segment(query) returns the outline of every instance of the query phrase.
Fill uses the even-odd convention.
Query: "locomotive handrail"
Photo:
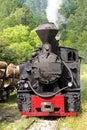
[[[62,62],[69,72],[71,77],[71,83],[73,83],[73,76],[71,71],[67,64],[63,61]]]

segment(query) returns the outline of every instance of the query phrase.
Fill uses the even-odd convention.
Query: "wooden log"
[[[19,79],[17,78],[16,77],[13,81],[13,78],[9,78],[5,80],[4,85],[5,88],[10,86],[14,86],[18,84],[17,83]]]
[[[0,69],[0,79],[2,79],[4,77],[5,69]]]
[[[7,63],[3,61],[0,61],[0,69],[5,69],[7,67]]]
[[[12,76],[16,77],[19,77],[19,66],[15,66],[15,65],[11,63],[12,64],[10,64],[7,66],[6,77],[14,77]]]

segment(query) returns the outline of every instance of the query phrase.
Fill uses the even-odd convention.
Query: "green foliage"
[[[63,0],[63,3],[61,7],[60,12],[62,14],[67,18],[72,14],[75,14],[76,9],[78,5],[77,1],[75,0]]]
[[[84,58],[81,60],[85,63],[87,63],[87,56],[86,58],[87,52],[87,31],[83,31],[79,37],[78,38],[77,47],[78,45],[79,52],[82,58]]]
[[[79,37],[78,38],[78,47],[80,50],[87,49],[87,31],[83,31]]]
[[[33,15],[29,8],[26,7],[21,4],[19,0],[12,0],[14,1],[10,0],[3,0],[5,1],[0,0],[0,21],[1,19],[0,24],[0,28],[1,32],[4,28],[10,27],[8,26],[12,27],[16,25],[21,25],[19,24],[25,25],[30,27],[30,29],[32,29],[36,26],[36,22],[34,20]]]
[[[64,41],[60,40],[60,45],[67,46],[67,47],[71,47],[72,45],[72,43],[69,39]]]
[[[86,23],[87,19],[87,1],[85,0],[81,1],[83,0],[70,0],[69,2],[68,0],[65,4],[64,2],[63,5],[60,11],[66,18],[66,20],[67,20],[65,25],[63,24],[61,28],[62,28],[62,35],[60,43],[63,45],[65,44],[65,46],[67,45],[71,47],[73,47],[79,50],[80,57],[81,56],[82,56],[84,60],[82,61],[86,62],[87,60],[87,58],[85,57],[87,54],[87,21]],[[68,2],[68,6],[66,3]]]
[[[41,42],[38,36],[37,35],[35,30],[32,30],[30,33],[29,37],[29,41],[30,45],[34,47],[35,48],[41,45]]]
[[[17,24],[15,27],[9,27],[3,30],[3,31],[0,36],[0,39],[6,41],[8,41],[8,43],[12,43],[17,42],[19,43],[24,41],[28,41],[29,33],[29,27],[28,27],[21,25],[18,26]]]
[[[74,48],[78,49],[78,47],[76,43],[75,45],[76,40],[76,36],[74,30],[67,30],[66,36],[64,40],[60,40],[60,44],[64,46],[70,47],[74,47]]]
[[[0,40],[0,60],[5,60],[4,57],[4,50],[6,50],[7,49],[9,44],[4,42]]]
[[[0,0],[0,13],[2,17],[3,18],[7,17],[7,16],[11,14],[9,13],[15,12],[16,8],[21,6],[19,6],[19,1],[17,0]]]
[[[19,8],[13,13],[12,13],[8,16],[2,21],[2,25],[4,25],[6,27],[10,26],[11,27],[15,26],[16,25],[20,25],[18,24],[22,23],[23,13],[23,8]]]
[[[35,0],[37,1],[31,0],[0,0],[0,36],[0,54],[1,58],[0,59],[3,60],[7,61],[9,63],[11,62],[15,64],[19,64],[21,62],[27,61],[30,57],[32,52],[37,46],[41,45],[41,44],[40,40],[36,34],[35,30],[32,29],[35,29],[37,24],[40,23],[47,21],[46,19],[45,10],[47,2],[47,0]]]
[[[14,52],[10,55],[14,56],[12,61],[14,61],[12,63],[16,64],[14,63],[19,64],[21,63],[29,60],[31,56],[31,54],[34,50],[34,49],[28,42],[24,42],[22,43],[18,44],[20,43],[15,43],[10,45],[9,49],[13,51]],[[7,51],[6,54],[7,56]]]
[[[17,24],[15,27],[9,27],[3,30],[3,31],[0,36],[1,41],[2,39],[2,44],[0,45],[1,47],[0,49],[2,56],[1,55],[2,59],[3,59],[9,63],[11,62],[15,64],[20,64],[22,62],[28,61],[31,56],[31,54],[37,46],[40,46],[41,44],[40,40],[37,35],[35,31],[36,30],[29,31],[29,27],[21,25],[18,26]],[[7,47],[6,44],[3,43],[7,41],[8,42],[7,46],[8,45]]]
[[[44,22],[42,21],[46,22],[47,21],[45,11],[47,4],[47,0],[25,0],[27,1],[23,0],[8,0],[8,1],[6,0],[2,1],[4,0],[0,0],[0,21],[1,19],[0,24],[0,30],[2,30],[7,27],[9,26],[12,27],[16,25],[22,24],[23,25],[29,26],[31,30],[35,28],[37,24]]]
[[[42,23],[44,22],[42,21],[47,22],[46,13],[45,11],[47,6],[47,0],[27,0],[22,4],[25,5],[28,9],[29,7],[32,12],[35,20],[38,24]]]

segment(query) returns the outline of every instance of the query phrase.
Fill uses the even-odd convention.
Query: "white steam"
[[[59,15],[58,10],[60,9],[62,2],[62,0],[48,0],[46,12],[47,18],[49,22],[52,22],[56,24],[58,23],[58,20],[61,21],[59,20],[61,16]]]

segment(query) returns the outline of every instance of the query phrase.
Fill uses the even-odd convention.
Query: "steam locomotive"
[[[42,42],[42,46],[33,52],[32,57],[28,62],[19,65],[20,75],[20,80],[18,81],[17,88],[17,95],[18,107],[22,115],[31,116],[75,116],[77,112],[80,108],[80,59],[78,53],[79,52],[75,49],[61,46],[60,47],[55,37],[58,32],[58,30],[54,24],[55,23],[48,23],[40,25],[39,25],[36,31],[38,35]]]

